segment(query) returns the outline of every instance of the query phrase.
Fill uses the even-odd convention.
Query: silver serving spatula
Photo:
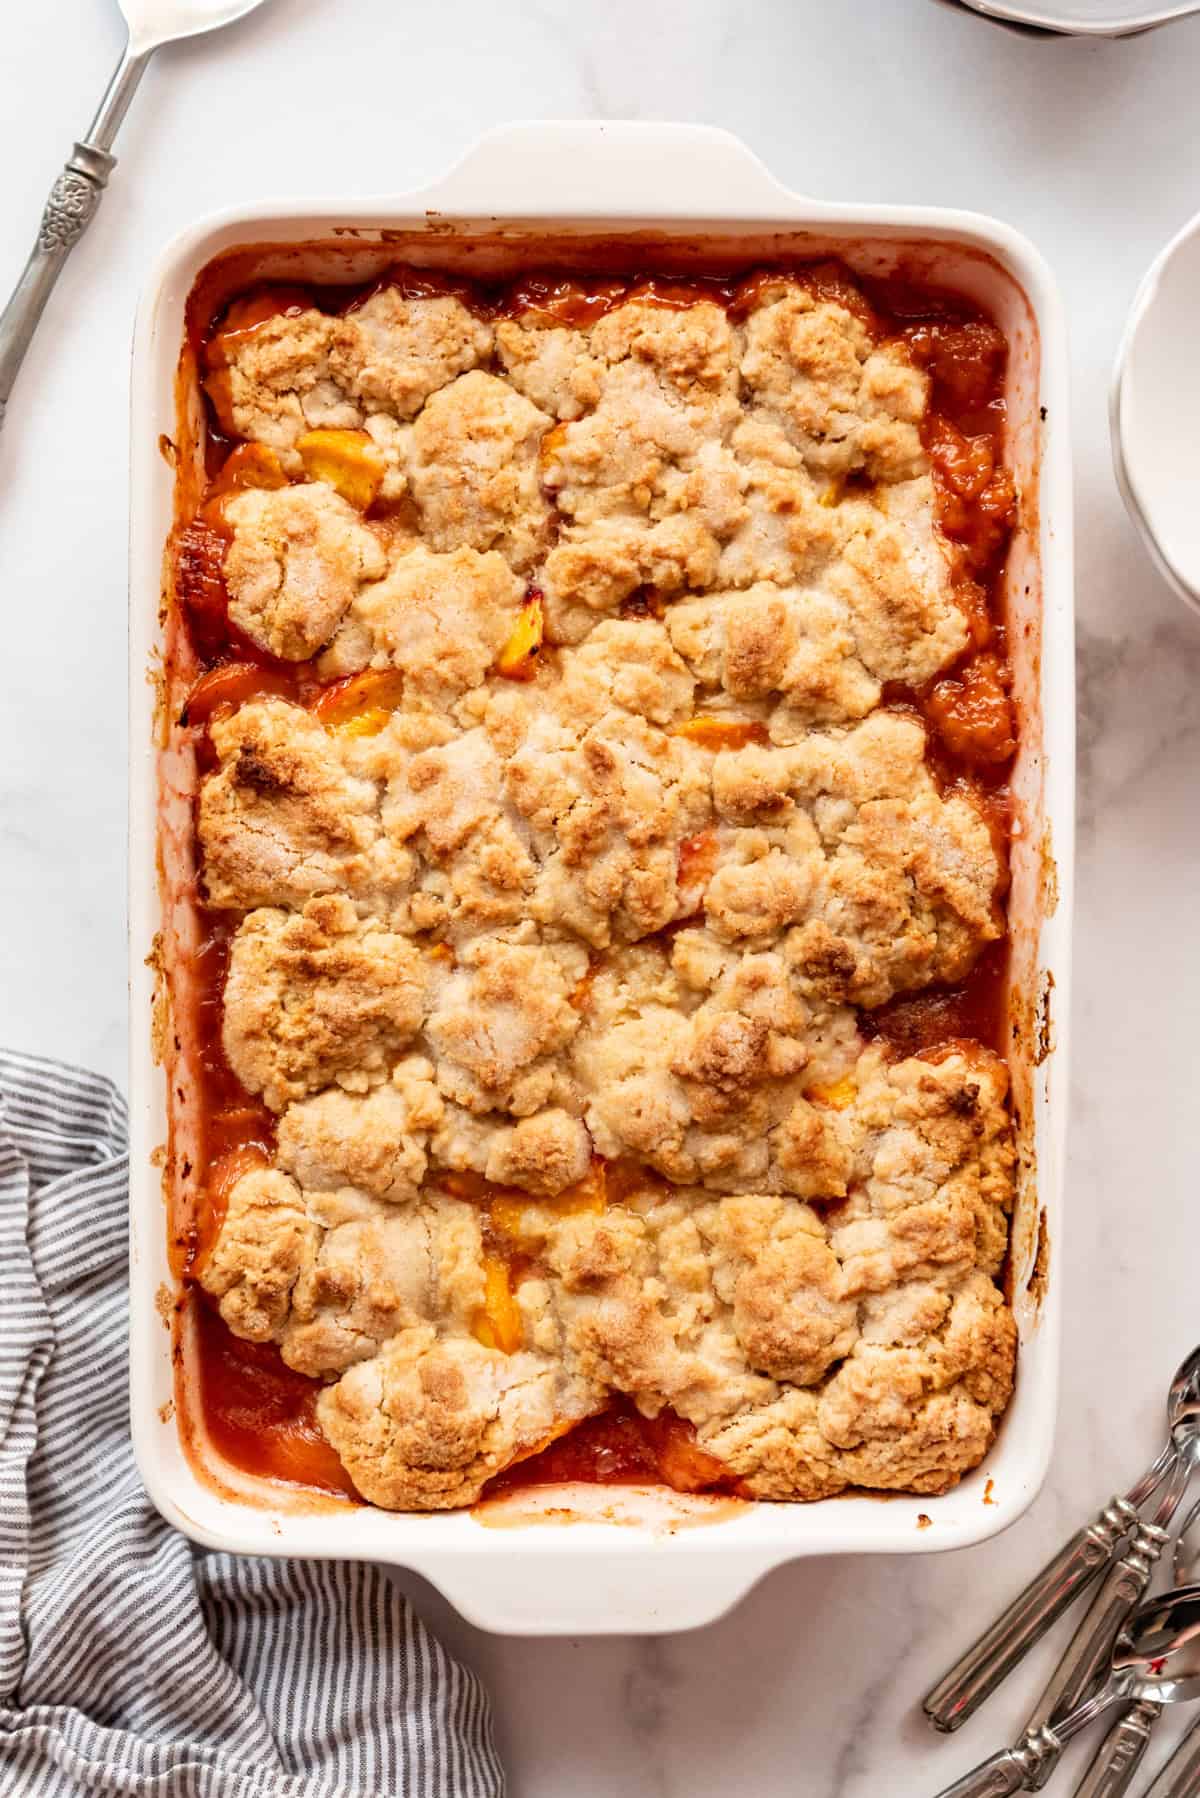
[[[124,52],[85,139],[78,143],[50,191],[34,249],[0,320],[0,425],[24,356],[67,256],[91,221],[116,160],[111,148],[149,59],[163,45],[217,29],[255,10],[265,0],[118,0],[128,31]]]

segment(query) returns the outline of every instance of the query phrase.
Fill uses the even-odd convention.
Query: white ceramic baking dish
[[[770,1568],[799,1556],[960,1548],[1003,1530],[1023,1512],[1042,1483],[1056,1416],[1073,792],[1072,562],[1066,344],[1058,296],[1042,257],[1007,226],[973,214],[904,207],[841,206],[800,197],[779,185],[739,141],[715,129],[671,125],[565,123],[518,126],[489,134],[431,189],[394,199],[281,202],[219,214],[179,235],[153,268],[137,318],[133,373],[131,598],[132,1428],[141,1475],[160,1512],[196,1541],[242,1552],[373,1559],[420,1571],[477,1625],[517,1633],[671,1631],[717,1618]],[[612,255],[615,239],[632,266],[689,268],[836,253],[867,274],[903,273],[968,293],[988,308],[1010,338],[1009,453],[1022,493],[1022,524],[1008,565],[1010,636],[1023,729],[1011,911],[1015,943],[1010,1001],[1022,1173],[1011,1277],[1022,1339],[1017,1393],[986,1464],[940,1499],[845,1497],[807,1506],[687,1499],[636,1488],[555,1488],[519,1497],[489,1514],[401,1515],[304,1499],[221,1466],[190,1409],[186,1339],[173,1351],[164,1204],[165,1077],[152,1052],[153,950],[162,915],[154,828],[164,778],[167,828],[186,824],[187,772],[156,744],[156,687],[146,676],[160,655],[163,548],[172,519],[174,476],[161,440],[177,437],[177,376],[186,300],[200,269],[235,245],[259,246],[245,264],[248,274],[366,278],[394,258],[484,273]],[[160,1016],[159,1044],[172,1048],[171,1019]]]

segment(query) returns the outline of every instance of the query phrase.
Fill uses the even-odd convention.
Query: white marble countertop
[[[95,226],[74,258],[27,366],[0,443],[0,577],[7,641],[0,712],[0,986],[6,1042],[87,1062],[123,1080],[127,1026],[124,964],[126,375],[132,307],[150,257],[176,228],[206,210],[265,192],[405,189],[439,171],[481,128],[519,116],[604,116],[700,119],[737,131],[789,185],[827,197],[961,204],[1007,217],[1045,250],[1064,288],[1073,334],[1079,561],[1080,813],[1073,1103],[1063,1416],[1052,1474],[1032,1513],[1003,1539],[958,1554],[905,1560],[811,1560],[774,1573],[724,1622],[685,1637],[544,1643],[483,1637],[414,1580],[416,1602],[490,1684],[513,1794],[529,1798],[756,1793],[756,1798],[919,1798],[959,1773],[1020,1719],[1046,1657],[951,1743],[929,1737],[913,1705],[953,1649],[1103,1496],[1132,1477],[1156,1441],[1163,1383],[1200,1328],[1188,1266],[1200,1126],[1194,1094],[1200,967],[1190,928],[1200,865],[1200,629],[1147,566],[1121,508],[1109,464],[1105,392],[1122,320],[1142,269],[1200,202],[1199,20],[1116,45],[1024,40],[924,0],[464,0],[448,10],[373,0],[276,0],[232,35],[161,57],[121,136],[122,161]],[[109,0],[47,0],[6,10],[0,274],[16,278],[52,175],[91,112],[119,46],[119,22]]]

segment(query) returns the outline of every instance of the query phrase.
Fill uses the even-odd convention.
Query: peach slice
[[[544,640],[544,613],[541,595],[534,593],[523,603],[510,636],[498,655],[495,665],[496,672],[507,679],[525,681],[533,679],[536,672],[536,662]]]
[[[653,1450],[661,1478],[675,1490],[685,1492],[700,1491],[722,1479],[729,1479],[729,1470],[725,1464],[709,1454],[696,1443],[694,1428],[675,1414],[665,1411],[654,1419],[644,1419],[642,1427]]]
[[[770,740],[766,727],[760,721],[723,718],[706,715],[698,715],[677,727],[674,733],[702,747],[716,751],[743,748],[750,744],[768,744]]]
[[[209,1165],[204,1182],[204,1198],[199,1210],[191,1271],[198,1277],[209,1261],[226,1214],[230,1195],[233,1189],[245,1175],[269,1167],[271,1160],[268,1151],[258,1142],[245,1142],[218,1155]],[[235,1135],[245,1120],[234,1118],[231,1130]]]
[[[585,1175],[576,1183],[562,1192],[551,1203],[559,1210],[571,1215],[587,1213],[602,1214],[608,1202],[608,1172],[606,1162],[598,1156],[594,1156]]]
[[[805,1090],[804,1096],[812,1103],[840,1111],[846,1109],[852,1104],[857,1092],[856,1084],[848,1075],[835,1082],[827,1084],[817,1084]]]
[[[605,1162],[598,1157],[593,1159],[587,1172],[580,1180],[553,1197],[536,1198],[511,1188],[499,1188],[489,1200],[488,1215],[492,1228],[515,1244],[520,1244],[539,1234],[535,1218],[530,1217],[530,1208],[536,1205],[561,1216],[604,1213],[608,1200]]]
[[[209,502],[219,497],[250,488],[278,490],[289,484],[275,451],[267,445],[255,441],[238,444],[227,457],[209,489]]]
[[[230,712],[250,700],[271,696],[295,700],[295,681],[288,672],[271,670],[255,663],[223,663],[202,675],[192,687],[185,702],[181,721],[189,726],[205,727],[217,713]]]
[[[484,1264],[485,1295],[483,1308],[474,1321],[473,1334],[485,1347],[497,1349],[506,1354],[515,1353],[522,1345],[524,1332],[521,1314],[514,1298],[507,1264],[499,1258],[485,1255]]]
[[[545,481],[551,464],[568,440],[568,423],[560,422],[546,431],[539,444],[539,463]]]
[[[322,428],[309,431],[298,439],[296,446],[309,479],[326,482],[351,504],[364,512],[378,496],[386,471],[384,458],[369,435],[363,431],[349,429]]]
[[[973,765],[999,764],[1012,756],[1016,748],[1015,724],[1006,666],[993,654],[980,654],[971,659],[956,675],[939,681],[925,699],[925,713],[952,754]]]
[[[698,905],[716,869],[719,844],[713,830],[705,830],[680,842],[677,859],[677,882],[681,897]]]
[[[312,712],[329,731],[348,736],[365,737],[377,735],[387,724],[392,713],[403,703],[404,685],[402,674],[396,670],[369,670],[363,673],[338,681],[323,689],[311,705]]]

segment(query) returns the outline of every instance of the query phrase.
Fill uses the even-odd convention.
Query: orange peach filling
[[[741,749],[750,744],[767,744],[770,740],[766,727],[759,721],[722,718],[701,714],[677,726],[674,733],[702,747],[716,751],[727,749]]]
[[[361,737],[377,735],[387,724],[392,714],[403,702],[404,692],[403,676],[396,670],[370,670],[340,681],[322,690],[310,708],[327,730],[342,735]]]
[[[276,490],[288,485],[288,480],[274,450],[265,444],[248,442],[237,446],[226,459],[210,491],[211,498],[237,491],[252,488]]]
[[[544,636],[544,613],[541,597],[536,595],[528,599],[522,606],[510,636],[498,655],[495,665],[496,673],[513,680],[531,680],[536,672],[536,661],[542,647]]]
[[[492,1228],[516,1244],[527,1241],[530,1234],[531,1207],[544,1206],[560,1216],[590,1213],[598,1215],[603,1213],[608,1202],[606,1163],[596,1158],[582,1179],[552,1198],[536,1199],[515,1189],[497,1189],[488,1201],[488,1217]]]
[[[852,1104],[857,1092],[857,1087],[854,1081],[847,1076],[833,1083],[825,1084],[817,1084],[805,1090],[804,1096],[812,1103],[836,1110],[845,1110]]]
[[[498,1257],[486,1256],[484,1263],[484,1305],[476,1317],[473,1327],[474,1336],[482,1345],[510,1355],[520,1349],[523,1339],[523,1326],[521,1314],[513,1294],[509,1271],[505,1262]]]
[[[364,512],[378,496],[386,471],[385,461],[369,435],[359,430],[326,428],[310,430],[298,439],[296,446],[309,479],[326,482],[351,504]]]

